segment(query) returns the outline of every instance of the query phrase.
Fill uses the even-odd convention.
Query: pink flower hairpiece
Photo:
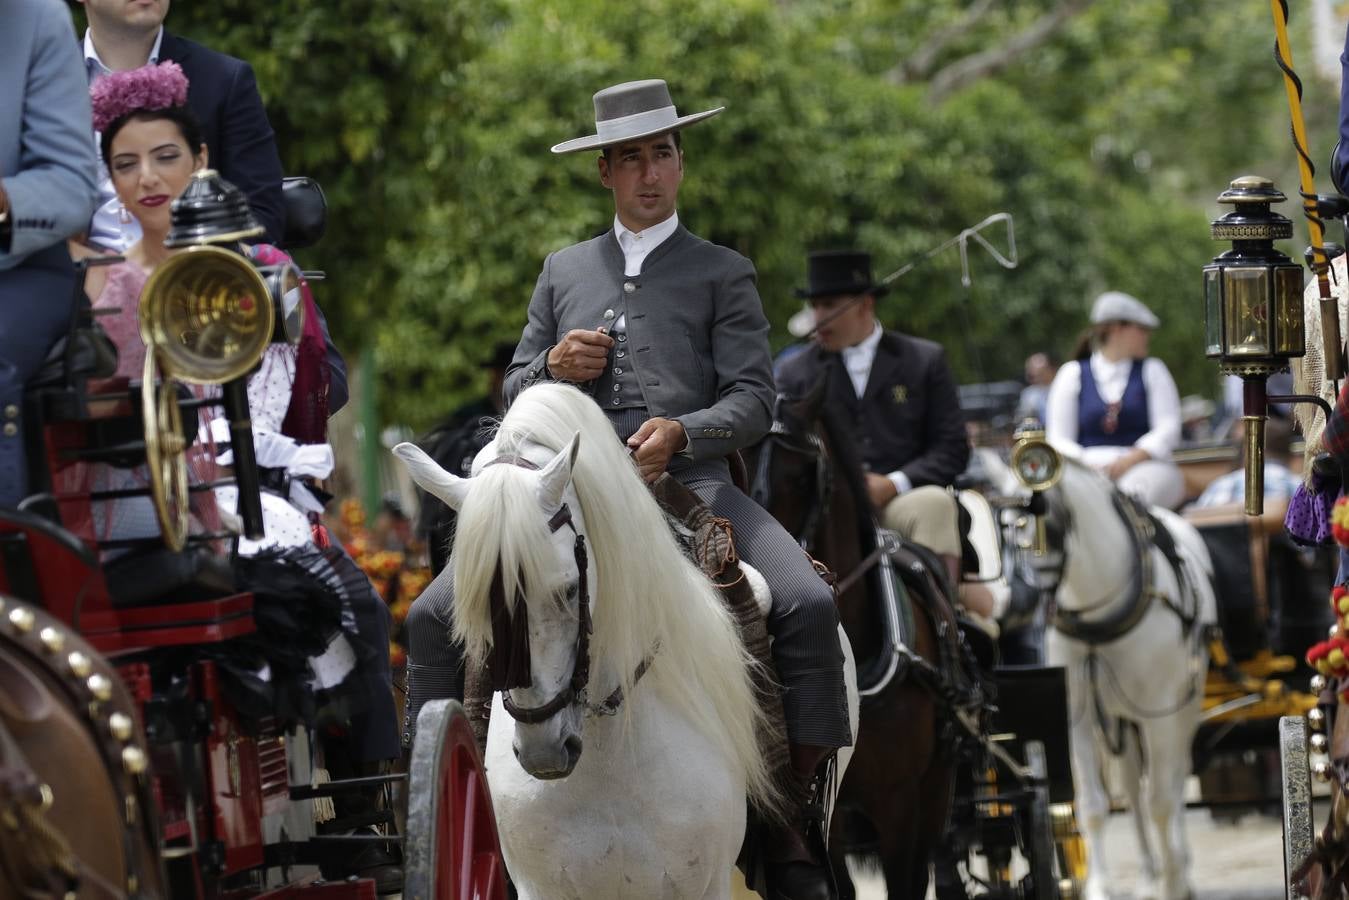
[[[101,133],[115,121],[131,113],[146,111],[155,111],[187,105],[188,81],[178,63],[167,61],[158,65],[148,65],[130,70],[111,73],[96,79],[90,90],[93,112],[93,124],[96,131]]]

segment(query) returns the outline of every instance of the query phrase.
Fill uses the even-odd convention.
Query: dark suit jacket
[[[210,155],[209,164],[247,195],[252,209],[267,230],[266,241],[281,246],[284,233],[284,209],[282,197],[282,168],[273,131],[267,118],[252,69],[248,63],[172,34],[165,30],[160,49],[160,61],[177,61],[189,81],[188,103],[201,124]]]
[[[882,335],[863,396],[858,399],[840,355],[814,346],[782,362],[778,377],[779,390],[793,397],[801,397],[822,378],[828,378],[827,401],[834,409],[844,410],[852,425],[859,452],[869,469],[882,475],[901,470],[915,487],[931,484],[950,485],[967,464],[970,452],[955,380],[939,344],[888,330]]]

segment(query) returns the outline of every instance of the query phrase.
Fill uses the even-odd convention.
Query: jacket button
[[[621,367],[617,367],[613,370],[615,375],[619,375],[623,374],[623,370]]]
[[[627,339],[626,334],[619,334],[617,338],[620,343],[625,343]]]
[[[616,397],[615,396],[612,400],[612,404],[615,406],[619,405],[620,401],[620,398]]]
[[[625,356],[625,351],[623,350],[619,350],[616,354],[618,358],[624,358]]]
[[[636,289],[636,285],[630,281],[626,281],[623,285],[623,289],[625,293],[633,293]]]
[[[612,390],[615,392],[619,392],[621,389],[621,385],[618,384],[614,384]]]
[[[16,404],[10,404],[5,407],[4,412],[6,418],[11,419],[16,419],[19,414],[19,410]]]
[[[18,431],[17,426],[11,422],[5,424],[3,427],[3,434],[7,437],[12,437],[16,435]]]

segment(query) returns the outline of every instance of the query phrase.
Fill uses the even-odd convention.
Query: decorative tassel
[[[335,804],[332,797],[316,797],[312,799],[313,809],[313,817],[315,824],[323,824],[336,818]],[[311,786],[317,786],[321,784],[330,782],[331,778],[325,767],[317,767],[313,769],[311,780]]]

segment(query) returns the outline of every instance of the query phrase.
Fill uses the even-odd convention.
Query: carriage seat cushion
[[[152,605],[159,603],[185,603],[228,596],[236,592],[235,575],[228,561],[198,547],[176,553],[163,547],[155,547],[148,550],[128,553],[106,564],[104,570],[113,605],[118,608]]]

